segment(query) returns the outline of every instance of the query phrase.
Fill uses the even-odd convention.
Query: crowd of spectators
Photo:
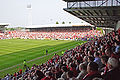
[[[95,37],[99,37],[103,35],[102,33],[101,35],[101,31],[93,30],[85,30],[81,31],[83,30],[77,30],[79,31],[74,32],[76,31],[68,32],[64,31],[66,32],[62,31],[64,32],[55,32],[57,31],[51,32],[27,32],[17,31],[13,31],[7,32],[2,35],[0,35],[0,39],[10,39],[14,38],[27,39],[46,39],[57,40],[55,39],[60,40],[73,40],[78,39],[83,40],[87,40],[87,38],[92,39]]]
[[[34,64],[31,68],[31,69],[28,67],[25,72],[21,72],[23,71],[21,70],[13,75],[7,74],[3,80],[120,80],[120,30],[116,31],[114,31],[104,36],[96,38],[95,40],[88,41],[88,42],[78,46],[70,50],[66,50],[62,56],[57,55],[57,54],[55,55],[49,60],[47,62],[40,65],[36,65]]]

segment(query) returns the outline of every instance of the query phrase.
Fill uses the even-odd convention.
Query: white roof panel
[[[70,27],[75,26],[93,26],[91,24],[87,23],[77,23],[71,24],[73,23],[69,24],[54,24],[42,25],[36,25],[26,26],[26,28],[39,28],[52,27],[69,27],[72,26]]]

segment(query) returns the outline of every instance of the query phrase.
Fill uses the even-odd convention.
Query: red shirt
[[[78,73],[76,69],[74,68],[69,69],[73,72],[74,77],[77,77]]]
[[[108,70],[108,66],[107,65],[105,66],[104,75],[106,74]]]
[[[22,69],[20,69],[19,74],[22,74]]]

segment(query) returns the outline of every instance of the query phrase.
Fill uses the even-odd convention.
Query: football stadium
[[[120,1],[118,0],[62,0],[67,4],[67,8],[63,8],[64,11],[72,15],[89,23],[91,24],[86,24],[82,23],[76,24],[70,23],[72,24],[60,24],[40,25],[34,25],[26,26],[25,30],[21,30],[5,31],[5,26],[7,26],[10,24],[0,24],[0,79],[3,80],[120,80]]]

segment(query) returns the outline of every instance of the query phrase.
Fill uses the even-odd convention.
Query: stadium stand
[[[9,35],[4,34],[1,39],[16,38],[35,39],[39,39],[39,35],[43,37],[41,38],[47,39],[45,38],[61,39],[66,39],[71,38],[67,36],[72,36],[73,39],[74,38],[79,38],[84,37],[82,38],[90,37],[96,35],[98,36],[91,40],[70,50],[66,50],[62,56],[56,55],[58,54],[55,55],[49,60],[45,63],[38,65],[34,64],[31,68],[26,68],[25,73],[21,70],[12,74],[8,74],[1,80],[80,80],[119,80],[120,78],[120,29],[116,30],[118,31],[113,31],[103,36],[99,36],[99,34],[100,33],[94,30],[92,31],[87,31],[81,30],[82,32],[77,33],[79,32],[74,31],[74,33],[65,30],[64,32],[57,32],[60,30],[56,30],[56,32],[45,32],[43,29],[43,32],[16,32],[16,31],[6,33]],[[63,9],[66,11],[94,25],[102,27],[108,27],[114,28],[119,20],[120,20],[119,9],[120,2],[117,0],[63,0],[67,2],[67,9]],[[82,1],[92,1],[90,2],[80,2]],[[82,35],[78,37],[79,33],[80,34]],[[52,36],[53,33],[56,36]],[[75,9],[73,10],[68,10],[70,9]],[[90,8],[91,9],[86,9],[86,8]],[[90,5],[93,4],[92,6]]]
[[[79,79],[82,80],[119,80],[120,78],[119,73],[120,75],[120,47],[119,49],[120,45],[120,28],[117,32],[114,31],[104,36],[96,38],[95,40],[92,40],[88,42],[78,46],[70,50],[66,50],[62,56],[57,55],[57,54],[55,55],[49,60],[47,62],[40,65],[38,65],[34,64],[31,68],[26,68],[25,72],[24,72],[21,70],[17,72],[14,74],[8,74],[1,80],[57,80],[80,80],[78,79],[78,77],[83,79]],[[84,70],[84,72],[88,72],[83,74],[83,69]],[[98,66],[102,64],[102,66]],[[92,59],[90,58],[91,56],[92,58]],[[79,65],[79,70],[78,68]],[[100,58],[97,58],[98,57]]]
[[[26,31],[6,31],[4,34],[3,32],[1,36],[0,34],[0,39],[10,39],[14,38],[25,39],[43,39],[58,40],[79,40],[77,39],[81,40],[85,40],[89,39],[87,40],[91,39],[89,40],[96,38],[94,37],[98,37],[103,36],[102,32],[97,30],[94,30],[94,27],[90,27],[93,25],[88,25],[81,23],[83,24],[67,24],[47,25],[34,26],[30,26],[26,27]]]
[[[95,37],[99,37],[103,35],[101,32],[101,31],[94,30],[90,30],[88,29],[84,30],[80,29],[82,30],[76,31],[76,30],[72,32],[66,32],[68,31],[62,32],[57,32],[59,31],[55,32],[26,32],[14,31],[8,32],[4,34],[3,33],[0,37],[0,39],[10,39],[14,38],[25,39],[45,39],[60,40],[77,40],[78,39],[83,40],[87,40],[89,38],[90,39],[94,39]]]

